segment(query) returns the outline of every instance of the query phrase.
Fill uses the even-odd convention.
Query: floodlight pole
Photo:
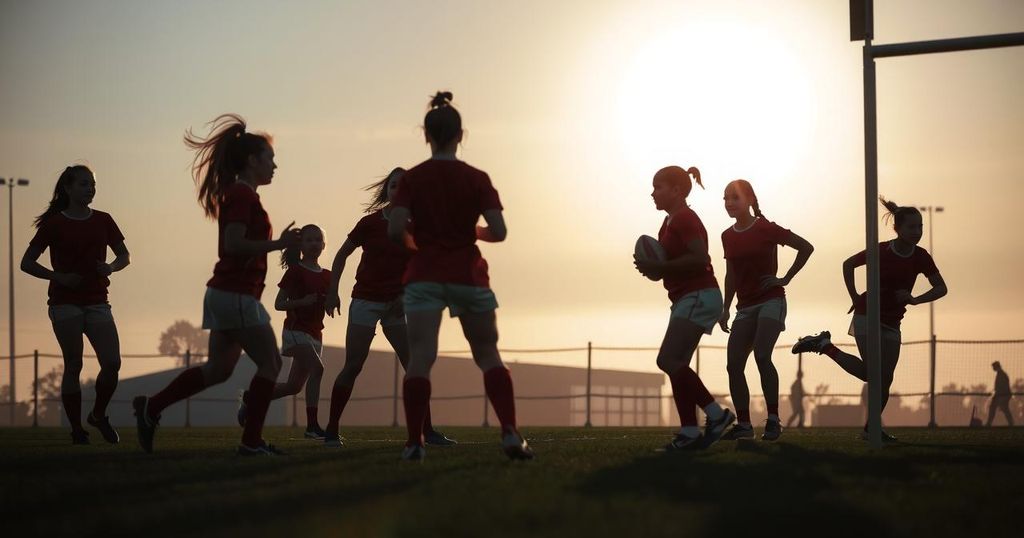
[[[867,285],[867,345],[866,356],[869,391],[868,406],[868,426],[871,445],[875,448],[881,448],[881,378],[878,228],[878,173],[877,148],[876,81],[875,58],[893,57],[922,54],[973,50],[1024,45],[1024,33],[1016,33],[880,45],[872,45],[873,33],[873,0],[850,0],[851,41],[864,40],[863,52],[864,88],[865,168],[865,210]]]
[[[9,189],[9,317],[10,381],[9,385],[10,393],[10,425],[15,427],[16,411],[16,372],[15,341],[15,300],[14,277],[13,204],[14,186],[29,186],[29,180],[23,178],[19,179],[12,178],[0,178],[0,186],[7,185]]]

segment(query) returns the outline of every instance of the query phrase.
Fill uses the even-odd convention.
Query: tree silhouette
[[[190,350],[192,356],[190,363],[194,364],[207,355],[208,332],[198,327],[185,320],[178,320],[169,326],[160,336],[158,351],[161,354],[177,358],[176,365],[185,367],[185,351]]]

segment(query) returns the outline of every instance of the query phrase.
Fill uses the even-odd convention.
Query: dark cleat
[[[807,352],[821,353],[827,345],[831,344],[830,339],[831,335],[829,331],[825,331],[813,336],[807,336],[799,338],[797,343],[792,347],[792,353],[797,354]]]
[[[82,430],[72,430],[71,433],[72,445],[90,445],[89,434],[85,429]]]
[[[401,460],[405,461],[422,462],[425,457],[425,450],[423,446],[418,444],[408,445],[403,449],[401,456]]]
[[[240,444],[237,451],[237,455],[242,456],[284,456],[287,454],[278,449],[274,445],[265,443],[263,443],[256,447],[250,447],[243,444]]]
[[[452,446],[458,443],[454,440],[447,437],[442,433],[435,430],[432,430],[424,435],[425,444],[433,446]]]
[[[695,437],[690,437],[681,433],[677,433],[674,437],[664,448],[664,451],[669,452],[696,451],[705,448],[703,441],[703,436],[699,434]]]
[[[736,421],[736,415],[730,409],[726,408],[719,419],[715,420],[708,418],[706,419],[705,428],[703,435],[703,442],[704,448],[709,447],[719,440],[724,435],[726,428]]]
[[[528,445],[524,437],[521,436],[518,431],[510,431],[503,436],[502,441],[502,448],[507,457],[513,460],[530,460],[534,459],[534,454]]]
[[[105,416],[101,418],[95,418],[91,412],[87,415],[87,423],[98,429],[105,441],[111,444],[119,444],[119,434],[112,426],[109,421],[109,417]]]
[[[782,428],[780,421],[776,420],[768,419],[765,424],[765,429],[761,437],[762,440],[767,441],[775,441],[781,436]]]
[[[729,440],[750,439],[754,439],[754,431],[752,426],[738,423],[735,423],[726,433],[721,436],[721,440]]]
[[[314,427],[307,427],[304,433],[304,438],[315,440],[325,440],[326,436],[325,431],[318,426]]]
[[[137,396],[132,402],[136,417],[138,441],[143,450],[151,454],[153,450],[153,443],[156,429],[157,429],[160,417],[152,419],[148,416],[148,410],[149,398],[144,396]]]

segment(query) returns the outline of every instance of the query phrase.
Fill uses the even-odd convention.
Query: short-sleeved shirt
[[[901,256],[892,249],[891,241],[879,243],[880,313],[880,321],[884,325],[898,330],[907,307],[896,300],[896,292],[900,290],[912,291],[918,274],[928,277],[937,274],[938,270],[932,258],[925,249],[915,246],[914,251],[908,256]],[[863,292],[858,298],[855,304],[855,314],[866,315],[867,293]],[[866,252],[862,251],[854,256],[854,260],[857,265],[866,264]]]
[[[331,280],[331,272],[326,269],[315,271],[300,264],[295,264],[287,269],[279,284],[279,288],[285,291],[287,298],[291,300],[301,299],[310,294],[316,294],[318,299],[315,304],[292,309],[287,311],[283,329],[307,333],[318,341],[322,341],[323,320],[325,316],[325,296]]]
[[[210,287],[225,291],[254,296],[259,299],[263,291],[267,267],[267,254],[243,255],[228,255],[224,249],[225,229],[229,224],[240,223],[246,225],[245,240],[264,241],[272,239],[272,227],[268,215],[262,207],[259,195],[248,185],[237,182],[226,189],[220,202],[218,218],[218,253],[219,259],[215,266],[213,277],[206,283]]]
[[[68,288],[51,279],[48,289],[48,304],[52,306],[66,304],[82,306],[107,303],[109,279],[98,272],[97,266],[99,262],[106,262],[107,249],[123,242],[124,237],[110,214],[92,209],[90,216],[84,219],[73,219],[61,213],[53,214],[41,223],[30,243],[34,248],[50,250],[51,267],[54,272],[78,274],[82,279],[76,288]]]
[[[489,288],[488,266],[476,244],[476,227],[480,216],[487,210],[502,208],[498,194],[486,173],[458,160],[432,160],[423,162],[405,173],[393,201],[393,205],[408,208],[414,225],[413,236],[418,250],[412,254],[405,273],[404,282],[434,282],[466,285]]]
[[[378,210],[361,218],[347,237],[354,245],[362,248],[362,256],[356,272],[355,283],[352,293],[353,298],[376,302],[388,302],[397,298],[403,291],[402,279],[412,253],[403,246],[394,243],[387,236],[388,222],[382,211]]]
[[[707,249],[707,232],[701,221],[694,211],[688,207],[684,207],[676,213],[665,218],[657,238],[665,251],[667,260],[671,260],[688,253],[687,245],[694,239],[702,239]],[[670,300],[674,303],[680,298],[694,291],[710,288],[717,288],[718,284],[710,262],[705,266],[682,275],[673,275],[663,277],[663,284],[668,292]]]
[[[762,278],[766,276],[777,276],[778,264],[778,245],[783,244],[790,235],[790,231],[764,218],[757,218],[746,230],[738,231],[733,227],[726,229],[721,236],[725,258],[732,264],[732,282],[738,299],[737,308],[743,308],[786,296],[783,286],[776,286],[762,290]]]

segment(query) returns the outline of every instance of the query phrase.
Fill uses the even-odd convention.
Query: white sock
[[[721,418],[723,414],[723,409],[718,403],[714,401],[705,407],[704,406],[704,411],[707,416],[713,420],[717,420]]]
[[[768,420],[777,421],[775,422],[780,422],[779,416],[775,414],[769,414],[768,416]]]
[[[700,429],[696,426],[683,426],[680,431],[681,434],[685,436],[690,438],[694,438],[700,435]]]

